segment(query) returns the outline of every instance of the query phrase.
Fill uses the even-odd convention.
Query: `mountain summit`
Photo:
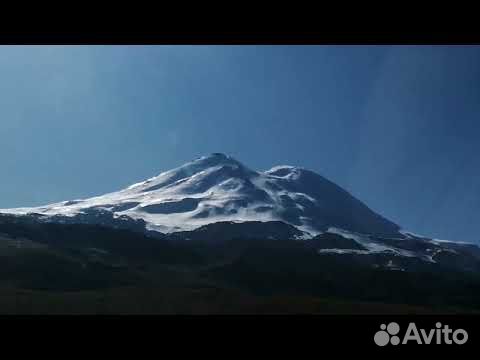
[[[98,211],[110,213],[115,217],[125,216],[133,219],[145,221],[147,229],[166,233],[192,230],[208,224],[224,221],[236,222],[255,221],[282,221],[314,235],[333,227],[360,233],[390,236],[398,235],[399,226],[377,214],[360,201],[335,184],[316,173],[302,168],[290,166],[276,166],[264,172],[252,170],[230,156],[220,153],[215,153],[195,159],[181,166],[117,192],[82,200],[67,201],[36,208],[5,209],[0,212],[19,214],[38,214],[46,216],[62,216],[73,217]]]

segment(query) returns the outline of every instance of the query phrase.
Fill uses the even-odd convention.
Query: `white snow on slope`
[[[408,231],[401,229],[403,230],[399,230],[399,233],[406,236],[406,237],[411,239],[414,238],[426,239],[430,242],[434,244],[440,245],[445,244],[456,244],[469,245],[473,245],[473,243],[469,242],[459,241],[443,240],[434,238],[432,239],[426,236],[411,232],[412,231]]]
[[[301,212],[305,204],[317,202],[313,197],[301,192],[288,190],[281,184],[295,181],[300,175],[301,169],[289,166],[280,166],[264,172],[258,172],[250,170],[229,156],[217,153],[199,158],[180,167],[160,174],[145,181],[134,184],[123,190],[91,198],[57,203],[40,207],[8,209],[0,209],[1,213],[25,214],[34,213],[48,215],[76,216],[90,209],[101,209],[110,211],[117,217],[123,215],[146,221],[148,229],[164,232],[170,232],[191,230],[207,224],[222,221],[286,221],[282,214],[292,207]],[[301,223],[295,223],[296,227],[313,235],[320,231],[309,225],[309,218],[300,218]]]
[[[351,239],[355,241],[368,250],[350,250],[348,251],[360,254],[365,253],[371,254],[374,253],[390,252],[397,255],[409,257],[415,257],[418,255],[415,253],[407,250],[401,249],[376,242],[371,239],[366,235],[358,234],[348,231],[342,229],[334,228],[329,228],[328,232],[336,234],[341,236],[345,238]]]

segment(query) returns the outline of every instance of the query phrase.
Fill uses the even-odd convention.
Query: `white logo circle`
[[[379,346],[386,346],[389,342],[393,345],[397,345],[400,343],[400,339],[397,335],[400,330],[400,326],[394,322],[390,322],[387,327],[384,323],[380,325],[381,330],[376,333],[374,337],[374,342]]]

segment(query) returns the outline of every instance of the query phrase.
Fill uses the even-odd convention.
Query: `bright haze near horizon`
[[[413,232],[436,238],[479,243],[480,179],[479,153],[480,149],[480,47],[439,46],[0,46],[0,160],[1,166],[0,208],[36,206],[64,200],[83,198],[115,191],[212,152],[227,153],[254,170],[264,170],[280,164],[296,165],[313,170],[343,187],[375,211]]]

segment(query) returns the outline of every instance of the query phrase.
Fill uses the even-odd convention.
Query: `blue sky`
[[[254,169],[263,170],[278,164],[299,165],[316,171],[345,188],[376,211],[412,231],[444,239],[480,242],[477,226],[480,219],[480,140],[480,47],[437,46],[0,46],[0,161],[1,167],[0,208],[39,205],[62,200],[86,197],[116,190],[211,152],[226,152]]]

